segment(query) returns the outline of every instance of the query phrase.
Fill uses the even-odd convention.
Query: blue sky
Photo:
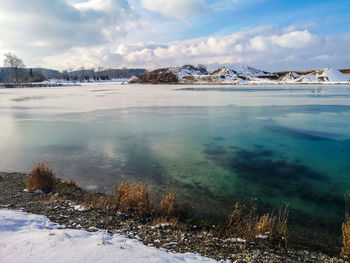
[[[316,23],[320,27],[318,32],[325,34],[331,34],[349,32],[350,18],[349,12],[350,10],[350,1],[316,1],[312,0],[302,1],[285,1],[275,0],[273,1],[254,1],[240,8],[229,10],[223,10],[217,13],[211,23],[208,33],[213,34],[221,28],[227,28],[226,32],[229,33],[230,30],[239,30],[245,27],[256,27],[260,25],[274,24],[280,27],[286,27],[292,25],[304,25]]]
[[[42,66],[60,69],[87,67],[144,67],[149,69],[160,67],[181,65],[187,63],[195,64],[202,63],[212,67],[222,64],[245,64],[267,70],[305,69],[327,67],[350,68],[350,0],[325,1],[305,0],[283,1],[269,0],[89,0],[13,0],[4,2],[0,6],[0,55],[11,51],[21,57],[28,66]]]

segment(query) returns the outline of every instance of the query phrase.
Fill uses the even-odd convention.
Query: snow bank
[[[20,262],[33,262],[37,263],[58,262],[79,262],[90,263],[101,262],[105,263],[112,262],[147,262],[151,263],[156,262],[216,262],[216,261],[197,255],[188,253],[184,254],[177,254],[164,251],[143,245],[140,241],[126,238],[120,235],[110,235],[103,231],[99,231],[92,233],[83,230],[63,229],[62,227],[51,222],[46,217],[22,212],[5,209],[0,209],[0,261],[13,263]]]

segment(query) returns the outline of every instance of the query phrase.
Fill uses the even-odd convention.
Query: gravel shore
[[[237,262],[347,262],[338,258],[333,258],[321,253],[304,250],[271,248],[262,242],[246,242],[240,239],[223,239],[217,238],[214,234],[203,227],[187,224],[181,224],[177,227],[173,227],[168,224],[159,224],[155,225],[152,221],[139,220],[123,213],[112,213],[93,208],[83,209],[79,204],[88,197],[97,194],[85,191],[73,185],[68,184],[64,185],[59,189],[60,195],[64,194],[68,200],[53,200],[52,196],[54,193],[47,194],[41,193],[30,193],[23,191],[25,188],[25,174],[15,173],[0,173],[0,207],[5,207],[11,209],[22,210],[31,213],[45,215],[52,221],[68,228],[83,229],[90,231],[95,231],[98,229],[104,229],[111,233],[121,233],[128,237],[138,239],[147,245],[175,252],[183,253],[188,252],[197,253],[220,261]]]

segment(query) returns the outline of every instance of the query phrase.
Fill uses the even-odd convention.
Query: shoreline
[[[336,82],[332,82],[326,83],[328,82],[308,83],[293,83],[295,82],[289,83],[269,82],[253,83],[241,83],[237,84],[233,83],[214,83],[210,82],[206,83],[180,83],[182,82],[176,83],[142,83],[108,82],[88,82],[66,83],[61,83],[17,83],[19,84],[11,83],[0,83],[0,89],[11,89],[36,88],[59,87],[78,87],[83,86],[86,84],[116,84],[124,86],[127,85],[132,85],[130,86],[139,85],[144,86],[149,85],[162,86],[160,85],[181,86],[232,86],[237,87],[258,86],[256,87],[263,86],[270,86],[274,87],[279,86],[283,87],[288,86],[346,86],[350,86],[350,82],[346,83]]]
[[[198,225],[180,223],[176,228],[170,224],[154,224],[154,222],[147,220],[141,220],[120,212],[114,213],[94,208],[81,209],[79,202],[90,195],[103,195],[103,194],[89,192],[70,184],[66,184],[59,190],[60,194],[66,194],[66,200],[57,200],[51,197],[58,194],[30,193],[24,192],[25,185],[24,180],[26,175],[22,173],[0,173],[0,207],[16,210],[21,209],[29,213],[45,215],[53,222],[63,225],[67,228],[92,230],[99,229],[104,229],[112,234],[117,233],[132,238],[136,238],[145,244],[177,253],[184,253],[188,252],[195,253],[218,260],[228,260],[242,262],[248,262],[253,259],[257,261],[262,260],[261,262],[296,262],[300,261],[317,262],[345,262],[338,258],[332,258],[322,253],[290,248],[282,249],[274,248],[261,242],[243,242],[237,238],[225,239],[219,238],[215,235],[215,231],[211,231],[209,227]]]

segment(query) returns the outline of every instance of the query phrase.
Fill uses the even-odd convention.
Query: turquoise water
[[[59,177],[76,179],[80,185],[92,190],[102,190],[126,179],[143,182],[150,185],[157,196],[166,191],[174,191],[181,201],[190,201],[200,216],[223,221],[237,199],[245,202],[255,198],[261,209],[270,210],[284,203],[289,204],[292,222],[309,224],[315,219],[318,228],[330,233],[339,233],[339,226],[344,215],[344,194],[350,187],[350,87],[322,87],[322,93],[315,95],[313,87],[291,87],[287,89],[269,87],[254,89],[244,88],[191,88],[179,86],[174,87],[149,87],[151,95],[147,94],[147,87],[127,87],[123,86],[89,87],[50,90],[20,90],[0,90],[0,124],[2,128],[0,135],[0,170],[11,171],[28,171],[36,161],[44,161],[54,169]],[[219,102],[213,106],[213,100]]]

